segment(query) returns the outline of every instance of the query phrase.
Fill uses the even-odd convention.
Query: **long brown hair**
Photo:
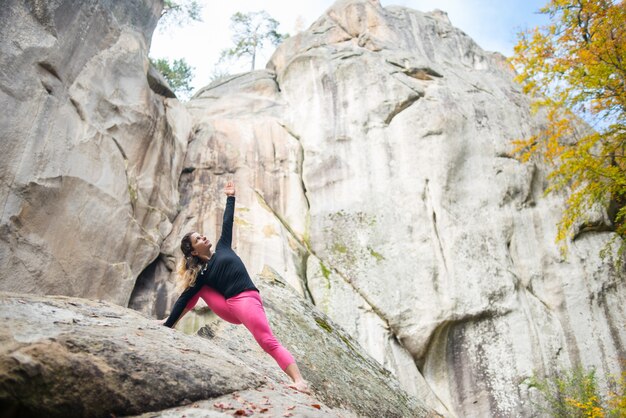
[[[191,239],[193,232],[188,232],[182,238],[180,247],[184,257],[178,263],[176,282],[176,290],[181,292],[194,285],[196,281],[199,272],[203,265],[203,261],[198,257],[191,254],[193,250]]]

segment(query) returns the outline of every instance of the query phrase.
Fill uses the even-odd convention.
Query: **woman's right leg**
[[[201,297],[212,311],[216,313],[221,318],[228,322],[235,324],[240,324],[242,323],[230,310],[223,295],[222,295],[214,289],[208,286],[202,286],[198,293],[194,298]]]
[[[271,331],[262,303],[259,292],[250,289],[228,299],[227,303],[230,309],[251,333],[261,348],[273,357],[281,369],[285,371],[289,365],[294,364],[295,360],[291,354],[276,338]]]
[[[259,292],[253,290],[246,291],[228,299],[227,303],[231,310],[242,322],[246,328],[250,331],[257,342],[266,352],[272,356],[284,372],[292,379],[294,383],[293,387],[305,393],[310,393],[307,383],[302,377],[297,365],[291,353],[276,339],[271,330],[265,312]]]

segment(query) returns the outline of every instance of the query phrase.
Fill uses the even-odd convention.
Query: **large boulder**
[[[256,278],[275,334],[294,355],[314,394],[309,396],[287,388],[288,379],[270,356],[263,352],[243,326],[226,325],[223,321],[201,329],[201,337],[166,328],[137,312],[105,302],[65,297],[47,297],[8,293],[0,293],[0,316],[4,325],[0,335],[0,405],[8,416],[80,416],[91,417],[136,414],[152,411],[149,416],[167,416],[174,411],[165,408],[183,408],[191,402],[200,402],[188,407],[208,416],[218,416],[227,411],[268,409],[275,416],[287,412],[309,416],[341,416],[345,410],[352,416],[420,417],[438,415],[435,411],[403,391],[392,376],[362,350],[356,341],[320,311],[302,299],[275,273],[266,268],[263,275]]]
[[[161,2],[148,0],[116,1],[24,1],[10,0],[0,7],[0,140],[3,149],[0,158],[0,290],[41,294],[58,294],[105,299],[124,306],[128,304],[138,276],[159,253],[162,240],[169,234],[179,201],[178,182],[189,134],[186,112],[178,101],[165,99],[151,91],[147,77],[150,40],[162,8]]]

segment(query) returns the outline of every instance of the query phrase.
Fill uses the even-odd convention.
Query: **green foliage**
[[[515,141],[516,149],[522,160],[538,159],[552,164],[553,170],[549,176],[551,192],[570,191],[565,212],[559,225],[557,240],[562,242],[587,228],[593,228],[588,219],[590,210],[599,207],[605,208],[612,223],[612,228],[622,239],[626,237],[626,2],[609,0],[552,0],[540,11],[550,17],[551,24],[521,34],[512,62],[520,72],[517,79],[523,84],[525,92],[536,96],[536,109],[545,109],[548,117],[548,125],[535,136]],[[597,132],[584,132],[571,111],[575,111],[597,127]]]
[[[192,90],[190,84],[193,77],[192,67],[187,64],[184,58],[180,59],[176,59],[171,63],[166,58],[160,58],[155,60],[151,58],[151,62],[154,66],[165,78],[168,82],[171,88],[178,94],[180,94],[184,97],[188,97]]]
[[[265,11],[244,13],[238,12],[231,16],[231,29],[233,32],[233,39],[234,47],[222,50],[220,58],[220,63],[231,59],[238,60],[244,57],[250,59],[251,65],[251,70],[255,69],[256,56],[259,50],[268,42],[272,45],[277,46],[289,35],[277,33],[277,29],[279,22],[274,19]]]
[[[371,247],[367,247],[369,251],[371,256],[375,258],[377,262],[381,262],[381,261],[385,260],[385,257],[381,254],[377,252],[373,249]]]
[[[543,379],[532,377],[529,382],[529,387],[537,389],[544,401],[544,405],[536,405],[540,411],[556,418],[599,417],[625,417],[626,411],[626,373],[622,375],[620,379],[614,379],[610,382],[612,386],[617,388],[617,391],[609,391],[604,397],[600,396],[595,370],[585,371],[581,366],[565,372]]]
[[[194,21],[202,22],[201,15],[202,7],[197,0],[179,0],[175,1],[169,0],[165,0],[164,5],[159,22],[158,27],[161,31],[166,30],[174,26],[182,26]]]
[[[321,271],[321,272],[323,276],[326,280],[326,289],[330,289],[331,286],[330,277],[331,272],[328,267],[326,267],[320,260],[319,264]]]
[[[319,317],[316,317],[315,320],[319,326],[327,332],[330,333],[334,332],[333,331],[332,327],[323,319]]]
[[[321,271],[324,277],[328,280],[329,280],[331,272],[330,271],[321,261],[319,263]]]

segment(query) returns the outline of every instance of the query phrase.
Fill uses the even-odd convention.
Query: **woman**
[[[273,357],[278,364],[293,381],[293,387],[301,391],[308,392],[307,384],[303,379],[292,355],[275,338],[269,326],[258,290],[253,283],[242,261],[231,248],[235,201],[235,187],[233,182],[228,182],[223,190],[228,198],[224,214],[221,236],[213,253],[211,243],[206,237],[195,232],[186,234],[181,241],[181,249],[184,255],[178,268],[177,288],[184,290],[176,302],[168,319],[164,322],[164,326],[173,327],[186,312],[194,307],[200,296],[204,299],[210,309],[223,319],[234,324],[243,324],[253,335],[255,339],[264,350]]]

